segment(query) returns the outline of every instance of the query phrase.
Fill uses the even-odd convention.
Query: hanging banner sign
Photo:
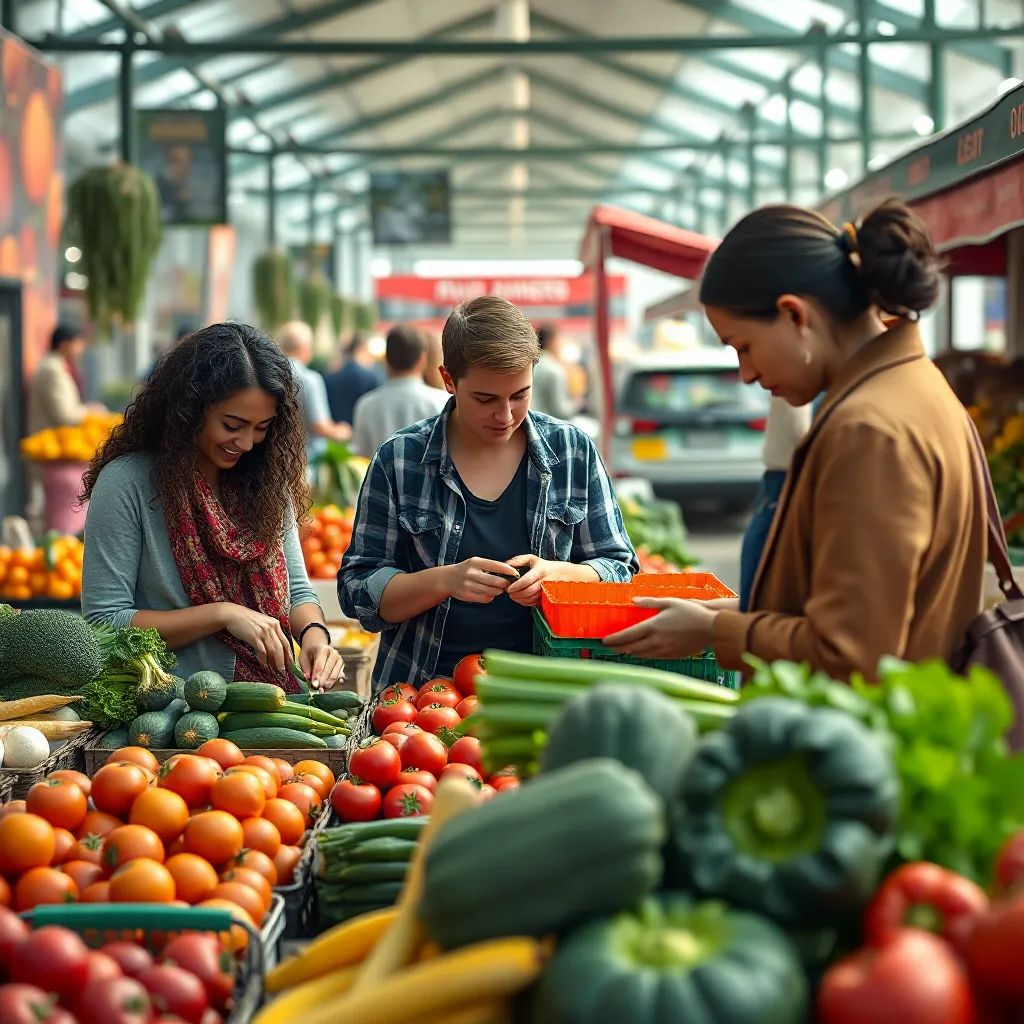
[[[227,183],[225,137],[226,125],[225,112],[221,107],[207,110],[187,109],[151,109],[137,111],[138,165],[155,180],[159,192],[162,222],[166,225],[210,225],[227,223]]]
[[[531,321],[584,319],[593,315],[594,287],[592,274],[569,278],[428,278],[409,275],[398,275],[375,279],[377,305],[381,322],[443,322],[454,306],[463,301],[485,294],[501,295],[519,307]],[[625,275],[610,275],[608,280],[611,305],[610,315],[617,320],[625,319],[627,283]]]
[[[893,196],[912,202],[964,182],[1024,154],[1024,86],[1019,86],[1006,94],[979,116],[916,149],[876,172],[870,174],[848,190],[819,205],[818,209],[836,225],[856,220],[880,201]]]

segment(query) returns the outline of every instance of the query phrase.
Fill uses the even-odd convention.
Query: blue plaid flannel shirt
[[[375,693],[394,683],[408,682],[417,687],[434,677],[450,600],[403,624],[389,624],[380,619],[379,608],[384,589],[394,576],[456,563],[467,510],[447,447],[446,424],[453,402],[443,413],[396,434],[374,456],[360,492],[352,538],[338,576],[339,601],[346,615],[357,619],[365,629],[383,634],[373,676]],[[533,553],[546,560],[592,565],[604,581],[628,582],[640,567],[627,533],[608,476],[593,442],[576,427],[532,411],[525,422],[529,454],[527,506]]]

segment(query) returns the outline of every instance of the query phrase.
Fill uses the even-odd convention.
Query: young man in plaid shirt
[[[375,692],[400,681],[419,687],[437,676],[450,676],[460,658],[492,647],[525,652],[532,651],[532,607],[539,605],[543,580],[629,581],[639,567],[602,461],[592,441],[576,427],[529,410],[533,371],[540,354],[535,331],[521,311],[500,296],[483,296],[463,303],[450,314],[442,335],[444,362],[441,372],[451,399],[443,413],[402,431],[386,441],[374,457],[360,493],[352,539],[337,579],[341,608],[369,630],[383,634],[374,674]]]

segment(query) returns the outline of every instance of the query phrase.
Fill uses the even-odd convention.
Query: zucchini
[[[354,862],[364,862],[368,861],[381,862],[407,861],[411,858],[417,846],[417,841],[390,837],[382,837],[368,840],[345,851],[345,855],[348,860]]]
[[[490,707],[493,703],[512,702],[554,703],[560,705],[580,695],[580,687],[575,684],[535,682],[513,679],[506,679],[490,675],[481,675],[474,683],[475,691],[483,706]]]
[[[659,670],[639,666],[625,665],[603,660],[541,657],[497,650],[487,650],[484,654],[484,663],[487,671],[503,678],[566,683],[588,686],[601,682],[618,682],[652,687],[671,697],[730,704],[738,703],[739,693],[726,687]]]
[[[203,670],[194,673],[185,680],[184,689],[184,697],[192,710],[199,710],[213,713],[220,709],[227,695],[227,689],[228,685],[221,675],[211,670]]]
[[[177,723],[174,730],[174,735],[177,746],[184,749],[196,749],[208,740],[216,738],[219,734],[218,724],[216,718],[207,712],[193,711],[182,716]]]
[[[402,881],[409,869],[409,863],[404,862],[370,862],[350,864],[337,871],[328,871],[325,877],[336,881],[347,887],[367,883]]]
[[[406,818],[385,819],[362,822],[349,823],[325,830],[320,839],[321,843],[349,842],[354,843],[373,838],[396,838],[416,840],[429,820],[426,816]]]
[[[343,750],[348,748],[348,734],[340,732],[322,737],[326,745],[330,749],[338,749]]]
[[[327,744],[322,738],[296,729],[275,728],[249,728],[220,733],[222,737],[233,742],[242,749],[327,749]]]
[[[283,707],[279,709],[277,713],[290,715],[298,720],[305,719],[335,728],[341,727],[348,728],[347,722],[308,704],[300,704],[290,701],[286,701]]]
[[[286,703],[286,694],[282,688],[273,684],[253,682],[234,682],[227,685],[225,698],[218,710],[225,712],[248,711],[276,712]]]
[[[339,887],[335,890],[338,899],[345,902],[368,904],[375,904],[379,906],[390,906],[397,900],[403,888],[403,880],[387,881]]]
[[[521,729],[544,729],[550,726],[559,715],[561,705],[556,703],[517,703],[505,704],[481,703],[471,717],[474,724],[506,726],[515,726]]]
[[[344,712],[354,714],[362,710],[365,705],[365,700],[353,691],[335,689],[317,692],[312,695],[312,703],[322,710],[333,713]]]
[[[223,714],[219,716],[221,730],[226,733],[244,729],[277,728],[295,730],[312,735],[332,734],[336,731],[331,727],[297,717],[276,713],[254,712],[235,712]]]

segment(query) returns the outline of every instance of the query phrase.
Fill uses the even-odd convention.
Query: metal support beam
[[[123,28],[123,22],[116,14],[107,18],[74,31],[67,34],[66,38],[73,40],[94,40],[113,31]],[[196,0],[157,0],[143,7],[136,8],[135,13],[141,18],[150,20],[166,16],[193,5]]]
[[[269,248],[276,246],[277,240],[277,190],[275,176],[275,156],[271,153],[267,158],[267,239]]]
[[[308,206],[308,243],[311,250],[316,241],[316,228],[317,224],[316,201],[318,191],[316,179],[311,179],[309,191]]]
[[[945,49],[941,43],[933,43],[929,45],[930,72],[928,94],[928,106],[935,133],[945,129],[946,91],[945,60]],[[934,28],[936,24],[936,0],[924,0],[924,24]]]
[[[828,136],[830,119],[830,110],[828,92],[829,64],[830,52],[827,46],[822,44],[818,52],[819,72],[819,102],[821,121],[821,130],[819,134],[817,153],[818,181],[818,191],[822,192],[825,187],[824,182],[829,169],[828,165],[829,157]]]
[[[787,75],[784,84],[785,122],[785,141],[783,187],[787,202],[792,202],[793,198],[794,174],[794,144],[792,110],[793,100],[791,78]]]
[[[873,118],[871,98],[872,68],[867,38],[871,15],[872,0],[857,0],[858,30],[865,40],[860,43],[858,55],[858,75],[860,106],[860,135],[863,169],[867,172],[872,157],[873,143],[872,135],[873,125]]]
[[[722,212],[721,233],[723,236],[731,224],[732,190],[732,183],[728,172],[731,150],[731,144],[729,140],[723,137],[720,141],[721,158],[723,166],[723,174],[721,182],[722,202]]]
[[[120,152],[120,159],[127,164],[134,163],[135,157],[134,57],[132,48],[127,48],[122,51],[120,64],[119,83]]]
[[[655,36],[635,37],[595,36],[531,40],[524,42],[490,39],[446,40],[395,39],[379,40],[305,40],[266,38],[262,33],[216,39],[184,40],[173,36],[138,43],[140,50],[205,60],[231,55],[266,55],[320,57],[395,56],[418,57],[559,56],[604,53],[663,53],[683,55],[718,50],[787,49],[794,50],[815,49],[819,44],[818,39],[800,34]],[[875,32],[835,33],[825,39],[829,47],[947,43],[1024,37],[1024,23],[979,29],[909,29],[886,35]],[[123,44],[71,40],[46,36],[26,41],[40,50],[61,53],[116,52]],[[155,60],[147,80],[158,78],[177,69]],[[886,69],[879,68],[880,77],[886,76]],[[840,66],[841,50],[835,61]]]
[[[747,167],[747,189],[746,198],[748,209],[754,209],[757,204],[756,175],[756,154],[755,135],[756,115],[752,104],[746,104],[743,109],[745,117],[748,123],[748,133],[746,141]]]

